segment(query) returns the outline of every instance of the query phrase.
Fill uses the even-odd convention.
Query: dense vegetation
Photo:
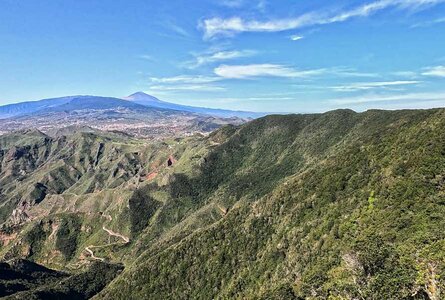
[[[77,247],[77,243],[78,235],[80,234],[81,226],[80,222],[77,216],[73,215],[69,215],[62,218],[56,234],[56,243],[55,245],[57,250],[61,251],[67,260],[71,259],[75,253]]]
[[[391,112],[375,111],[359,114],[348,111],[338,111],[318,116],[273,116],[255,121],[231,133],[229,138],[207,156],[200,175],[189,180],[189,184],[180,183],[184,188],[173,194],[179,197],[191,197],[195,200],[215,199],[231,209],[223,219],[204,229],[195,232],[175,245],[157,253],[147,251],[120,277],[101,293],[101,297],[119,298],[128,293],[135,297],[172,298],[231,298],[360,299],[437,299],[444,288],[444,219],[445,208],[443,199],[445,162],[445,115],[443,110]]]
[[[95,262],[90,268],[85,271],[71,276],[67,274],[48,269],[28,261],[21,260],[17,260],[8,264],[4,263],[0,264],[0,297],[9,296],[4,299],[30,299],[28,300],[69,299],[78,300],[89,299],[102,289],[116,276],[121,272],[122,266]]]
[[[11,188],[5,203],[19,203],[17,195],[31,207],[25,212],[36,217],[34,221],[4,226],[4,233],[18,232],[17,238],[0,250],[5,257],[23,256],[46,265],[57,262],[58,268],[81,275],[83,269],[69,267],[94,260],[84,249],[89,245],[97,257],[114,262],[123,262],[127,268],[95,298],[100,299],[231,299],[441,299],[445,293],[445,120],[445,109],[409,111],[370,111],[360,114],[347,110],[310,115],[268,116],[238,127],[230,126],[219,129],[207,137],[198,136],[149,144],[129,138],[104,136],[90,133],[57,140],[41,137],[45,142],[33,152],[63,155],[63,165],[33,155],[33,165],[44,188],[33,181],[36,177],[20,175],[33,188],[24,191]],[[107,279],[82,295],[93,296],[112,278]],[[63,180],[59,190],[47,176],[52,172]],[[71,292],[80,294],[77,283],[67,284]],[[37,141],[14,137],[25,146]],[[47,147],[48,141],[57,146],[45,151],[38,149]],[[11,185],[12,178],[4,175],[0,179]],[[3,138],[4,149],[10,149],[11,142]],[[19,159],[14,162],[26,166],[29,160]],[[76,146],[70,153],[64,144]]]

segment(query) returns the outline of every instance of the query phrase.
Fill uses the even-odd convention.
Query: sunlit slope
[[[100,299],[237,298],[302,299],[412,299],[440,299],[444,287],[444,239],[445,110],[369,111],[361,114],[348,110],[309,115],[267,116],[240,126],[225,126],[209,135],[156,141],[91,130],[69,130],[51,137],[36,131],[20,132],[0,137],[2,167],[0,171],[2,218],[0,255],[5,258],[25,258],[55,269],[80,274],[95,262],[123,263],[126,269],[96,297]]]
[[[106,299],[127,297],[140,298],[220,298],[325,299],[330,296],[334,299],[423,299],[427,297],[439,299],[444,288],[445,246],[444,242],[445,214],[444,190],[445,152],[445,112],[441,110],[422,111],[371,111],[359,114],[349,111],[336,111],[321,115],[287,116],[270,116],[250,123],[238,129],[223,128],[209,138],[216,146],[204,159],[199,174],[193,177],[176,174],[171,193],[177,200],[190,206],[215,203],[221,212],[221,218],[212,222],[204,220],[212,217],[212,211],[202,208],[188,218],[205,225],[178,238],[181,229],[173,228],[175,235],[169,240],[161,240],[153,245],[145,244],[149,248],[97,297]]]
[[[131,246],[139,232],[147,225],[149,218],[146,213],[152,210],[149,200],[138,201],[138,195],[150,185],[158,181],[168,182],[170,174],[176,166],[181,167],[180,158],[188,147],[193,147],[193,141],[203,138],[198,136],[183,140],[169,140],[159,143],[148,140],[139,140],[116,134],[104,133],[79,132],[71,135],[53,138],[36,131],[28,131],[2,137],[4,148],[1,156],[2,166],[0,177],[2,192],[1,199],[2,217],[0,254],[6,258],[20,257],[30,259],[57,269],[77,269],[95,260],[118,262],[124,261],[122,257]],[[175,166],[167,166],[170,156],[175,162]],[[94,256],[101,259],[94,259],[88,249],[94,249]],[[161,205],[166,199],[152,200]],[[152,207],[159,208],[159,204]]]

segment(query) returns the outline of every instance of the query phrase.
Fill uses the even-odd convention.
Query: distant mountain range
[[[31,128],[35,128],[48,134],[54,133],[65,127],[70,127],[74,128],[85,127],[111,132],[119,132],[140,137],[162,138],[168,136],[187,136],[198,132],[203,133],[212,131],[226,124],[239,125],[253,118],[261,116],[262,114],[248,112],[212,109],[187,106],[162,101],[154,97],[141,92],[122,98],[90,96],[74,96],[41,100],[0,106],[0,135],[9,132]]]
[[[299,300],[342,299],[434,300],[445,299],[445,109],[392,111],[371,110],[363,113],[343,109],[322,114],[271,115],[237,126],[224,126],[209,134],[163,139],[138,138],[112,131],[105,132],[84,126],[67,127],[52,134],[31,130],[22,130],[0,136],[0,298],[11,299],[282,299]],[[90,119],[96,128],[106,116],[101,110],[90,109],[73,113],[68,120],[79,119],[95,111]],[[175,129],[183,113],[165,110],[167,118],[149,118],[146,125],[173,120],[165,125]],[[121,115],[111,120],[115,123],[124,116],[129,128],[138,128],[128,116],[138,116],[137,110],[126,108],[131,114],[112,110]],[[63,112],[56,112],[52,123],[60,127],[66,123]]]
[[[251,118],[257,118],[265,115],[268,113],[263,113],[243,111],[237,111],[220,109],[216,109],[200,107],[189,106],[183,105],[162,101],[157,98],[142,92],[137,92],[123,99],[129,100],[134,102],[145,106],[177,110],[190,112],[208,115],[227,118],[228,117]]]
[[[47,99],[36,101],[30,101],[0,106],[0,119],[4,119],[14,117],[25,116],[31,114],[45,114],[50,112],[65,111],[71,111],[89,109],[105,109],[122,108],[135,109],[141,111],[145,110],[147,107],[168,110],[173,110],[225,118],[236,117],[246,119],[261,117],[267,114],[251,112],[227,110],[188,106],[162,101],[157,98],[142,92],[137,92],[127,97],[121,98],[90,96],[72,96]]]

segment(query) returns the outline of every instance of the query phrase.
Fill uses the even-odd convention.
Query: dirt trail
[[[217,205],[218,208],[221,212],[224,217],[228,212],[228,209],[221,206],[222,205]]]
[[[116,242],[115,242],[107,244],[98,246],[91,245],[87,247],[85,247],[85,250],[90,254],[91,258],[96,260],[105,261],[105,258],[98,257],[94,255],[94,252],[90,249],[93,248],[101,248],[116,244]],[[125,236],[108,229],[104,226],[102,228],[106,233],[107,231],[108,235],[117,237],[123,240],[123,242],[120,242],[126,244],[130,242],[129,238]],[[112,221],[112,216],[110,215],[103,215],[103,216],[111,221]]]
[[[112,221],[112,216],[107,214],[102,214],[102,218],[103,217],[109,220],[110,221]]]
[[[108,229],[104,226],[103,225],[103,230],[107,232],[110,236],[113,236],[121,238],[125,243],[129,243],[129,238],[118,233],[111,231],[113,230]]]
[[[57,232],[59,227],[59,224],[52,224],[51,227],[52,227],[52,231],[48,238],[49,239],[53,238]]]
[[[103,262],[104,261],[106,260],[103,258],[97,257],[95,256],[93,251],[89,248],[91,247],[95,247],[91,245],[87,247],[85,247],[85,249],[90,255],[92,259],[99,260]]]

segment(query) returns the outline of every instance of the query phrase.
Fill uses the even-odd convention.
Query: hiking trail
[[[127,237],[121,234],[115,232],[103,226],[102,228],[109,236],[113,236],[121,239],[123,241],[117,242],[115,242],[103,245],[94,245],[86,246],[84,250],[88,252],[91,258],[95,260],[105,261],[105,258],[95,256],[93,251],[92,248],[102,248],[121,243],[126,244],[130,242],[130,241],[129,237]],[[102,217],[106,218],[110,221],[112,221],[112,216],[103,214]]]

